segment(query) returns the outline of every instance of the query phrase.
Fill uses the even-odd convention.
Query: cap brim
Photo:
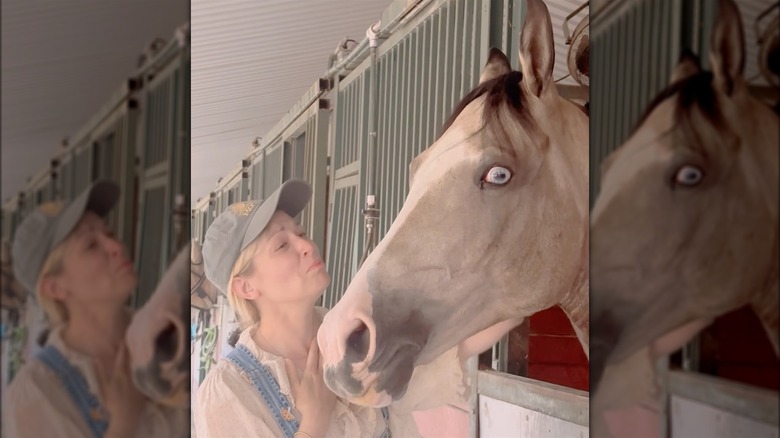
[[[58,219],[54,235],[50,247],[53,248],[64,240],[76,226],[86,211],[93,212],[101,217],[105,217],[113,208],[117,203],[120,192],[118,185],[112,181],[104,180],[98,180],[92,184],[92,186],[77,197],[61,214]]]
[[[293,218],[297,217],[303,210],[310,200],[312,192],[311,188],[306,182],[296,179],[290,179],[282,184],[271,196],[263,202],[261,206],[254,211],[243,237],[240,250],[244,249],[256,238],[261,234],[270,221],[274,213],[278,210],[283,211]]]

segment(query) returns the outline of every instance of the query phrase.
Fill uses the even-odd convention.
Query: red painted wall
[[[779,362],[763,327],[753,311],[748,307],[744,307],[719,318],[708,328],[702,332],[700,346],[700,367],[703,372],[713,375],[774,390],[780,390]]]
[[[559,307],[555,306],[533,315],[530,319],[530,331],[528,351],[528,377],[534,379],[569,387],[585,391],[589,391],[589,370],[587,358],[566,315]]]

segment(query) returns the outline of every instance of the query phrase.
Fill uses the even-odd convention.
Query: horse
[[[780,117],[766,104],[751,96],[744,78],[745,50],[744,36],[739,10],[731,0],[720,0],[708,55],[713,71],[704,71],[695,55],[684,50],[668,85],[650,104],[625,143],[607,157],[602,168],[602,187],[591,212],[591,294],[593,319],[591,381],[595,389],[594,402],[600,409],[615,408],[621,397],[625,407],[628,387],[645,397],[641,404],[658,411],[658,398],[654,392],[655,360],[679,349],[717,317],[750,304],[763,325],[777,354],[778,344],[778,148]]]
[[[179,253],[163,275],[150,299],[135,313],[126,333],[125,339],[128,349],[133,380],[137,388],[151,399],[163,405],[188,411],[190,399],[190,374],[188,349],[190,324],[190,296],[187,282],[190,271],[190,249],[188,244]]]
[[[363,263],[340,300],[326,316],[317,334],[326,385],[339,396],[360,405],[378,407],[397,402],[406,393],[414,368],[427,364],[459,344],[473,355],[489,347],[505,333],[536,312],[558,304],[566,312],[587,355],[588,349],[588,118],[583,108],[559,95],[552,77],[555,53],[550,16],[542,0],[529,0],[520,40],[521,72],[513,70],[507,57],[499,49],[491,49],[477,86],[457,105],[438,139],[410,163],[409,193],[390,229]]]

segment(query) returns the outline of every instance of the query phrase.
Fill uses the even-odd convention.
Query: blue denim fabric
[[[102,438],[108,427],[108,416],[97,398],[91,393],[84,377],[55,347],[48,345],[41,350],[36,356],[55,373],[79,409],[93,434],[97,438]]]
[[[292,438],[299,427],[299,422],[292,417],[292,409],[286,397],[281,392],[280,387],[267,368],[243,345],[239,345],[232,352],[227,355],[226,359],[235,365],[250,381],[260,394],[272,413],[275,420],[287,438]],[[387,408],[380,409],[386,425],[382,438],[391,438],[389,427],[389,412]],[[289,420],[284,419],[282,414],[285,410],[289,414]]]
[[[232,363],[246,376],[259,392],[268,407],[272,413],[275,420],[287,438],[292,438],[294,433],[299,429],[299,422],[292,416],[292,408],[285,395],[281,393],[279,385],[270,372],[244,345],[239,345],[225,358]]]

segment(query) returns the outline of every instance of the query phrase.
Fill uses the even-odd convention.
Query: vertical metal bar
[[[412,81],[411,98],[410,104],[412,108],[410,144],[408,145],[405,162],[400,163],[403,174],[401,184],[397,187],[404,201],[408,193],[409,164],[419,152],[422,147],[420,136],[421,128],[420,120],[423,116],[423,104],[421,96],[423,94],[422,83],[422,77],[423,73],[421,67],[423,62],[421,54],[421,45],[423,38],[423,34],[419,25],[412,33],[411,48],[410,56],[412,61],[411,72]]]
[[[451,72],[458,67],[456,65],[457,62],[454,44],[455,38],[455,29],[457,25],[455,18],[456,11],[454,6],[450,4],[447,9],[447,31],[445,43],[446,47],[446,62],[447,74],[443,75],[445,86],[444,85],[445,103],[445,112],[447,116],[451,115],[454,104],[454,95],[453,78]]]
[[[619,49],[617,53],[618,59],[616,64],[617,70],[617,76],[623,84],[623,86],[630,85],[629,81],[627,85],[626,68],[627,60],[629,53],[628,46],[630,39],[626,37],[619,40]],[[627,104],[627,99],[628,93],[618,93],[619,96],[617,116],[619,117],[619,123],[617,127],[618,135],[618,143],[621,143],[624,139],[629,121],[626,116]],[[628,25],[627,17],[624,16],[619,19],[618,26],[622,35],[627,36],[630,32]]]
[[[701,335],[700,333],[682,347],[682,368],[686,371],[698,372],[700,368],[700,355]]]
[[[476,29],[474,25],[474,2],[463,2],[462,9],[461,29],[462,34],[458,41],[461,48],[462,58],[461,66],[458,70],[459,75],[457,93],[457,99],[460,100],[470,91],[474,58],[479,56],[474,46],[475,34]]]
[[[393,162],[393,159],[400,146],[399,130],[400,104],[399,100],[400,90],[399,86],[402,79],[399,70],[400,67],[399,56],[400,45],[396,45],[391,51],[389,55],[391,61],[388,67],[388,78],[390,97],[388,133],[390,139],[384,165],[386,169],[390,167]],[[391,193],[394,182],[392,171],[386,172],[386,191],[381,207],[383,218],[382,223],[386,226],[390,225],[392,214],[392,208],[393,198]]]
[[[589,200],[589,204],[592,208],[595,191],[595,186],[598,182],[599,175],[595,170],[601,159],[599,155],[598,140],[599,127],[597,122],[592,122],[594,115],[598,112],[598,107],[594,106],[594,97],[598,97],[598,83],[595,82],[595,76],[592,75],[590,79],[589,97],[590,103],[589,109],[591,120],[588,133],[590,151],[589,152],[589,164],[588,168],[589,176],[589,187],[588,192]],[[598,53],[594,53],[593,47],[597,39],[590,40],[591,47],[590,52],[590,62],[597,60]],[[597,72],[592,66],[590,72]]]
[[[693,0],[688,2],[692,8],[690,28],[691,43],[689,48],[693,50],[698,50],[701,46],[700,42],[702,29],[701,14],[702,9],[701,0]]]
[[[435,49],[436,66],[435,85],[434,89],[435,97],[434,125],[437,130],[437,135],[441,134],[440,130],[444,120],[446,118],[444,106],[443,85],[441,78],[444,76],[446,61],[445,53],[443,49],[446,31],[445,13],[445,9],[441,9],[436,13],[435,20],[435,26],[436,40],[434,45]]]
[[[511,11],[510,13],[511,3],[509,0],[503,0],[504,3],[501,12],[501,50],[505,53],[507,53],[510,45],[509,38],[509,17],[511,17]]]
[[[312,238],[323,254],[327,254],[326,242],[327,226],[327,202],[326,184],[328,179],[326,171],[328,138],[329,130],[329,112],[325,110],[319,110],[310,122],[306,140],[310,142],[310,147],[313,153],[311,182],[314,192],[312,196],[312,201],[309,205],[311,209],[310,217]]]
[[[433,141],[433,118],[432,116],[434,108],[432,94],[434,77],[432,73],[436,62],[433,58],[433,47],[432,30],[433,20],[430,18],[425,22],[423,30],[422,57],[423,64],[422,69],[423,74],[421,81],[424,92],[424,102],[422,102],[423,113],[422,122],[422,146],[421,151],[427,148]]]
[[[393,212],[393,220],[398,214],[404,201],[405,193],[404,187],[407,173],[406,167],[410,159],[411,152],[415,146],[414,143],[413,130],[415,111],[415,102],[414,89],[417,78],[415,75],[416,60],[414,55],[415,51],[414,46],[417,32],[413,32],[405,37],[405,75],[406,79],[404,100],[405,114],[405,123],[404,136],[405,140],[400,151],[399,159],[394,165],[398,178],[397,182],[393,187],[397,202],[396,207]]]
[[[376,46],[370,48],[370,63],[368,72],[363,74],[365,78],[368,73],[368,112],[368,125],[367,129],[368,139],[368,150],[366,167],[367,171],[366,180],[366,194],[375,196],[377,195],[375,186],[376,172],[376,152],[377,142],[378,90],[378,75]],[[370,241],[363,244],[369,245]]]
[[[467,33],[464,24],[465,10],[464,0],[458,0],[453,3],[453,34],[450,43],[453,47],[453,61],[450,75],[452,76],[451,93],[453,97],[453,105],[460,100],[463,95],[462,87],[462,71],[468,63],[468,58],[469,54],[465,49],[466,44],[463,40]]]
[[[671,436],[671,421],[669,408],[670,404],[670,393],[668,373],[669,371],[669,357],[664,355],[656,364],[656,373],[658,376],[661,387],[660,391],[659,422],[660,420],[659,431],[660,438],[667,438]]]
[[[674,66],[679,56],[680,50],[682,26],[682,0],[671,0],[669,6],[671,9],[670,13],[671,15],[671,30],[668,34],[669,36],[668,55],[664,61],[665,63],[665,71],[667,75],[664,79],[664,83],[668,81],[668,75],[671,71],[672,66]],[[664,33],[664,37],[666,37],[666,33]]]
[[[492,367],[497,371],[507,373],[508,355],[508,349],[509,345],[508,340],[509,336],[506,334],[501,337],[497,344],[493,346],[493,360]]]
[[[648,81],[649,87],[643,103],[643,107],[647,104],[661,87],[668,82],[674,61],[669,58],[671,55],[671,47],[679,43],[679,37],[675,38],[671,36],[674,27],[679,26],[679,22],[674,23],[674,15],[678,15],[682,12],[681,8],[676,13],[673,0],[665,0],[657,5],[654,5],[655,9],[653,17],[653,25],[658,27],[660,30],[659,34],[653,39],[651,49],[654,50],[655,62],[650,73],[652,73]]]
[[[343,123],[344,129],[344,145],[345,149],[344,154],[344,160],[342,165],[346,165],[354,161],[353,152],[355,146],[355,142],[353,138],[353,132],[354,114],[356,113],[354,97],[352,92],[355,82],[353,82],[345,87],[344,96],[345,94],[345,107]]]
[[[479,58],[478,62],[479,66],[485,65],[487,61],[487,56],[489,51],[490,45],[491,15],[491,0],[481,0],[479,6],[481,11],[479,25],[480,29],[478,37],[479,41]]]
[[[392,128],[390,124],[393,108],[389,105],[392,98],[390,93],[391,87],[391,82],[395,80],[390,70],[392,66],[388,61],[388,55],[385,55],[382,60],[381,77],[380,76],[383,98],[381,103],[382,109],[382,116],[379,121],[381,125],[381,149],[380,147],[381,164],[379,172],[381,173],[380,184],[379,190],[382,194],[377,205],[380,209],[380,216],[378,234],[384,234],[383,228],[387,227],[387,221],[382,218],[387,214],[387,210],[386,206],[388,198],[388,169],[387,169],[389,149],[395,146],[391,140]]]
[[[604,85],[605,96],[603,107],[605,114],[604,120],[606,121],[605,126],[603,146],[608,149],[612,148],[614,143],[613,134],[615,130],[614,115],[616,108],[616,98],[619,91],[619,83],[615,77],[615,68],[614,63],[615,59],[615,41],[619,35],[616,35],[616,30],[613,26],[609,31],[605,32],[606,42],[605,41],[606,59],[602,61],[602,65],[607,65]]]
[[[386,164],[386,168],[394,169],[394,165],[399,159],[400,152],[404,146],[404,135],[403,137],[405,122],[404,93],[406,82],[404,75],[404,61],[405,57],[404,42],[402,41],[395,46],[393,53],[394,85],[395,85],[393,103],[394,101],[393,135],[394,139],[392,148],[389,152],[388,161]],[[387,222],[390,223],[394,215],[396,200],[394,188],[398,185],[397,173],[391,170],[388,174],[388,191],[386,195],[388,197],[387,210]]]
[[[479,364],[478,354],[467,359],[466,364],[466,371],[469,377],[470,383],[469,406],[469,437],[475,438],[479,438],[479,410],[478,403],[479,399],[478,395],[479,379],[478,363]]]

